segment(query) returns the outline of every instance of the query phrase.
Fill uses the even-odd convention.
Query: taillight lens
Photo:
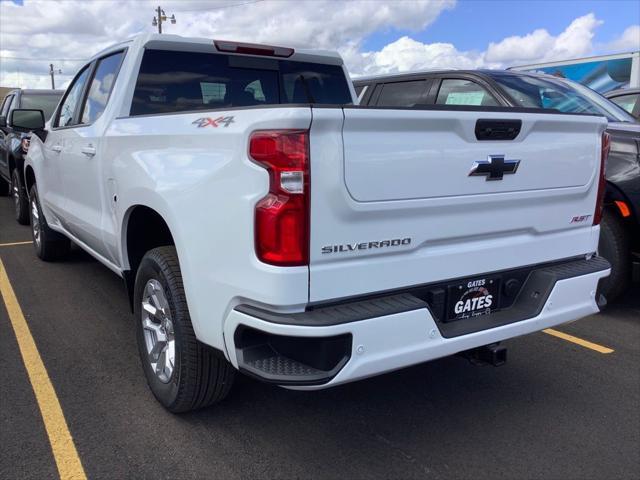
[[[249,142],[249,154],[251,158],[268,170],[270,180],[269,193],[256,204],[255,211],[255,246],[257,257],[265,263],[281,266],[290,266],[309,265],[309,208],[310,202],[309,159],[309,136],[307,130],[265,130],[253,132]]]
[[[604,197],[606,188],[606,168],[611,142],[609,134],[605,132],[602,137],[601,150],[601,156],[599,180],[596,205],[593,218],[593,225],[599,225],[602,217]]]

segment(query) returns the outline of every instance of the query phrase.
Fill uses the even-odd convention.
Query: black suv
[[[60,90],[31,90],[17,89],[9,92],[4,99],[0,108],[0,195],[7,195],[11,193],[14,199],[16,219],[20,224],[29,224],[29,219],[27,195],[24,186],[23,156],[27,151],[29,143],[29,135],[14,131],[8,123],[12,111],[16,109],[36,109],[43,110],[46,120],[51,116],[64,92]]]
[[[626,111],[597,93],[584,86],[568,80],[547,75],[511,71],[489,70],[467,71],[449,70],[445,71],[432,71],[355,79],[354,84],[361,106],[435,108],[439,105],[463,105],[555,109],[563,112],[596,114],[607,116],[609,123],[607,130],[611,137],[611,148],[606,171],[607,187],[599,247],[599,253],[611,262],[612,274],[600,283],[600,292],[611,302],[625,290],[632,278],[637,279],[640,274],[640,123]]]

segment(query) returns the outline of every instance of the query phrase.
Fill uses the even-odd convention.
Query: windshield
[[[21,97],[21,109],[38,109],[43,110],[45,119],[48,120],[51,116],[59,101],[62,94],[23,94]]]
[[[605,116],[609,121],[624,122],[635,122],[634,118],[608,100],[584,86],[567,80],[561,80],[550,77],[546,78],[527,75],[492,75],[493,79],[510,95],[519,107],[553,109],[568,113],[578,113],[595,114]]]

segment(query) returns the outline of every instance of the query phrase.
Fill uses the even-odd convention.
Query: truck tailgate
[[[600,142],[607,121],[602,117],[508,111],[408,110],[350,108],[338,109],[314,109],[311,131],[311,196],[310,301],[315,302],[401,288],[572,257],[595,251],[598,229],[592,226],[600,158]],[[475,128],[479,122],[495,120],[521,121],[519,134],[512,140],[477,140]]]

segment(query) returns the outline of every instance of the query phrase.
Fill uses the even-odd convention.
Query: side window
[[[378,97],[377,106],[397,106],[410,107],[425,102],[423,95],[425,91],[426,81],[422,80],[411,81],[388,83],[384,84],[379,99]]]
[[[609,99],[630,113],[633,113],[635,107],[640,97],[640,94],[630,94],[626,95],[622,95],[611,98]]]
[[[89,72],[89,66],[85,66],[81,73],[76,78],[67,90],[65,97],[60,107],[54,127],[61,127],[73,125],[75,111],[82,94]]]
[[[440,105],[460,105],[483,106],[499,106],[497,100],[482,86],[472,81],[460,79],[443,79],[437,96],[436,103]]]
[[[2,110],[1,108],[0,115],[3,116],[8,117],[8,114],[10,106],[14,97],[13,95],[8,95],[5,99],[2,105]]]
[[[118,52],[100,60],[94,74],[84,106],[80,124],[89,124],[98,119],[105,109],[119,69],[124,53],[125,52]]]

